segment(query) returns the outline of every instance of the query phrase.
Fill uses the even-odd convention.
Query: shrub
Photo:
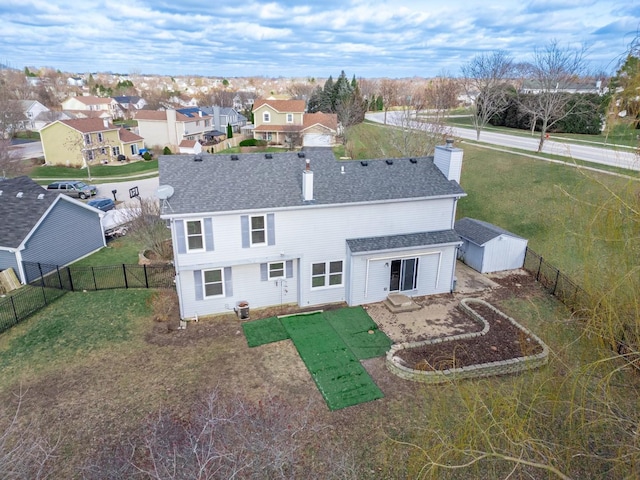
[[[143,159],[147,161],[150,161],[152,158],[152,154],[148,151],[146,151],[142,156]]]
[[[252,139],[244,139],[246,140],[242,140],[239,144],[240,147],[259,146],[266,146],[267,144],[268,143],[264,140]]]
[[[172,153],[169,147],[167,146],[165,146],[163,150],[163,155],[171,155]]]

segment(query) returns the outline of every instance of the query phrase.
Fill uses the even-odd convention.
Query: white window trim
[[[205,242],[204,221],[201,219],[193,219],[189,220],[185,220],[184,225],[185,239],[186,253],[201,252],[205,251]],[[188,225],[192,222],[200,222],[200,236],[202,240],[202,248],[190,248],[189,241],[189,237],[195,237],[195,234],[190,235],[188,231]],[[203,281],[204,283],[204,276]]]
[[[271,117],[270,112],[263,112],[263,123],[270,123],[270,121]]]
[[[323,262],[312,262],[310,272],[311,272],[310,279],[311,290],[317,290],[344,287],[344,269],[345,263],[344,259],[336,259],[332,260]],[[337,273],[331,273],[330,270],[331,263],[335,262],[341,262],[342,268],[340,272],[341,278],[341,283],[330,285],[330,279],[331,275],[337,275]],[[313,266],[319,264],[325,264],[325,271],[322,277],[325,283],[321,286],[313,286],[313,278],[319,278],[321,275],[313,275]]]
[[[249,215],[249,243],[250,247],[264,246],[268,244],[268,234],[267,215]],[[261,231],[257,229],[253,230],[253,224],[252,219],[260,217],[263,219],[263,224],[264,226],[262,230],[264,233],[264,242],[253,242],[253,231]]]
[[[286,262],[284,261],[280,261],[276,262],[269,262],[267,267],[268,279],[269,280],[275,280],[282,279],[286,278]],[[280,275],[276,276],[272,276],[272,272],[271,267],[278,264],[282,265],[282,269],[281,267],[282,272]]]
[[[112,148],[113,156],[116,156],[120,155],[120,147],[118,146],[113,146]]]
[[[286,123],[293,123],[294,121],[294,117],[293,113],[287,113],[286,116]]]
[[[202,289],[203,299],[210,298],[225,297],[225,285],[224,268],[214,268],[212,269],[202,270]],[[211,282],[207,283],[205,280],[205,272],[218,271],[220,272],[220,278],[221,278],[220,282]],[[212,295],[207,295],[206,290],[206,286],[210,284],[218,284],[218,283],[222,286],[221,291],[222,290],[220,294]]]
[[[98,132],[97,135],[97,139],[99,143],[103,142],[104,140],[104,136],[102,132]]]
[[[91,145],[92,143],[92,141],[91,134],[84,134],[84,144],[87,145]]]

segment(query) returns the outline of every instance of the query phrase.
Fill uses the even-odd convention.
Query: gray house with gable
[[[23,261],[62,266],[79,259],[105,246],[105,239],[100,219],[103,213],[96,209],[65,195],[48,191],[26,176],[0,181],[0,260],[0,270],[12,268],[22,283],[27,283],[34,279],[33,273],[26,272]]]
[[[384,300],[393,291],[415,296],[450,292],[453,288],[457,248],[462,242],[453,229],[457,202],[465,194],[459,184],[463,151],[449,144],[436,148],[435,157],[404,158],[341,162],[336,160],[330,149],[312,149],[303,153],[219,155],[175,155],[159,158],[160,184],[171,186],[172,195],[162,202],[162,218],[169,220],[173,242],[177,289],[182,319],[234,310],[239,302],[248,302],[252,308],[294,303],[302,307],[339,302],[356,305]]]

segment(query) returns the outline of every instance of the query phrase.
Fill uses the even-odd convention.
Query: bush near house
[[[246,139],[241,141],[239,144],[240,147],[257,146],[266,146],[267,142],[263,140],[261,140],[250,138],[252,139]]]

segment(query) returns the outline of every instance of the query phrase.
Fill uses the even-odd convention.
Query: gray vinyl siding
[[[364,279],[360,270],[350,275],[346,239],[452,229],[456,202],[451,198],[356,205],[302,208],[267,212],[250,212],[254,214],[273,213],[275,244],[250,247],[243,246],[242,214],[219,214],[212,217],[215,252],[178,253],[178,249],[174,247],[176,268],[180,273],[179,283],[183,317],[223,312],[233,308],[238,301],[248,301],[252,307],[275,305],[282,303],[298,303],[301,307],[346,301],[347,282],[351,281],[351,288],[356,288]],[[198,269],[233,267],[233,297],[196,301],[192,272]],[[311,264],[316,263],[343,260],[343,285],[317,288],[311,288]],[[285,288],[273,281],[265,282],[261,280],[260,263],[293,260],[293,278],[287,279]],[[455,247],[443,252],[440,281],[437,288],[431,289],[436,293],[450,291]],[[173,220],[172,229],[175,243],[178,220]]]
[[[22,256],[23,261],[32,262],[37,262],[55,265],[66,265],[101,248],[105,243],[104,236],[98,213],[65,200],[60,199],[32,234],[26,244]]]
[[[20,274],[17,263],[15,253],[11,253],[6,250],[0,250],[0,271],[10,268],[14,268],[13,269],[16,275],[19,279]]]
[[[456,246],[438,246],[431,248],[420,248],[391,252],[378,252],[361,255],[350,255],[349,260],[351,276],[360,280],[351,284],[348,301],[349,305],[357,305],[381,301],[385,299],[389,293],[391,261],[397,259],[418,258],[417,288],[414,290],[399,292],[411,296],[422,296],[450,292],[454,273],[452,269],[456,253]]]
[[[463,262],[475,270],[481,273],[488,273],[521,268],[523,266],[528,240],[517,237],[513,237],[508,235],[501,235],[480,246],[466,240],[464,240],[459,257]]]

